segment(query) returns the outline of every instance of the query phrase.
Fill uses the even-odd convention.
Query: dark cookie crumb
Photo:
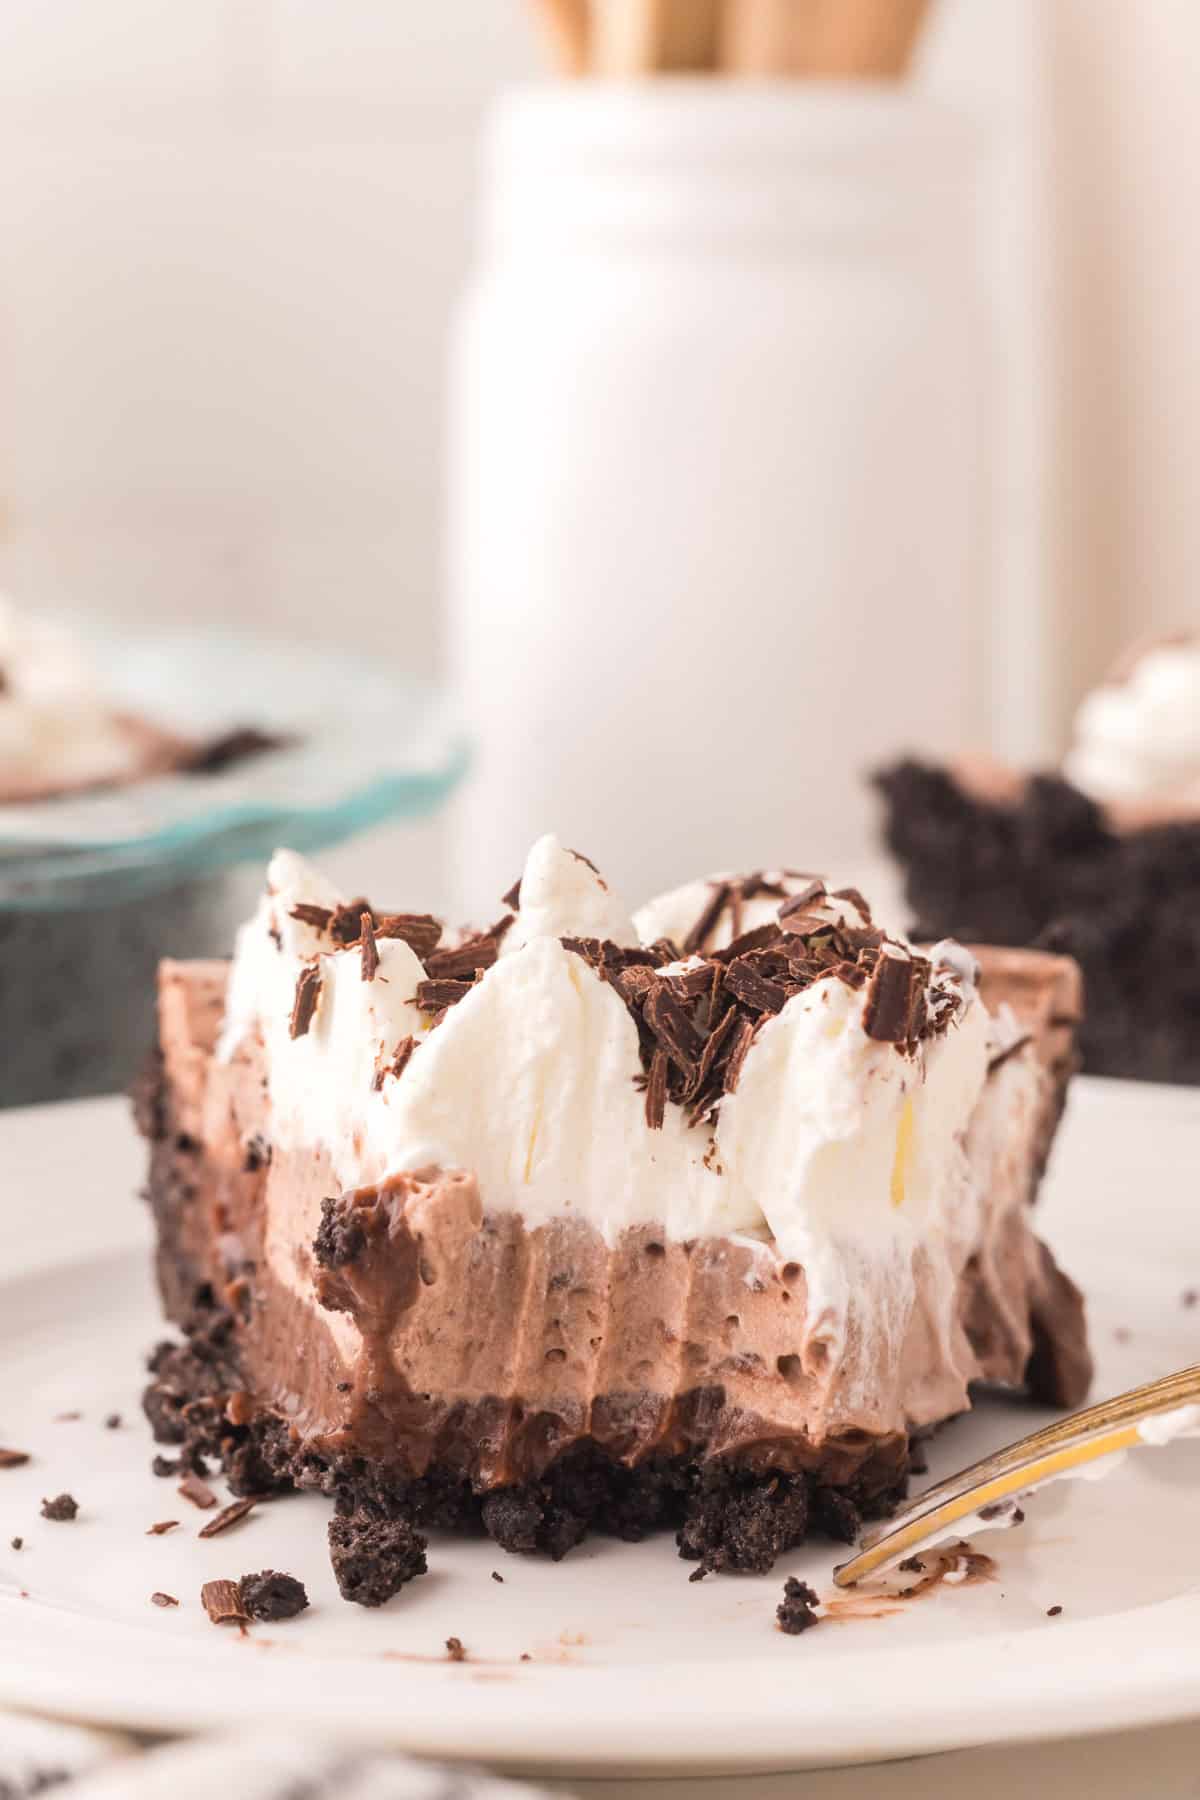
[[[405,1516],[393,1516],[361,1506],[337,1514],[329,1521],[328,1534],[331,1561],[339,1589],[345,1600],[372,1607],[386,1603],[404,1584],[427,1571],[426,1539]]]
[[[448,1659],[453,1662],[463,1662],[467,1660],[468,1653],[461,1640],[456,1636],[450,1636],[445,1642]]]
[[[875,777],[888,809],[884,834],[889,848],[904,868],[906,900],[917,919],[912,936],[931,942],[946,936],[992,945],[1032,946],[1074,956],[1082,967],[1087,1004],[1079,1035],[1084,1065],[1089,1072],[1147,1080],[1200,1083],[1200,1036],[1195,1027],[1200,998],[1200,961],[1195,952],[1195,917],[1200,884],[1200,827],[1192,820],[1116,834],[1108,828],[1103,809],[1057,775],[1035,775],[1026,782],[1018,805],[995,804],[976,799],[944,768],[904,760]]]
[[[1181,1305],[1186,1309],[1191,1309],[1195,1307],[1200,1300],[1200,1291],[1194,1288],[1190,1288],[1185,1290],[1181,1296]]]
[[[309,1603],[304,1585],[292,1575],[271,1570],[265,1570],[258,1573],[244,1575],[238,1584],[238,1592],[243,1609],[250,1618],[265,1622],[276,1622],[293,1618],[308,1607]]]
[[[493,1570],[491,1573],[491,1578],[494,1582],[503,1584],[505,1578],[497,1571]]]
[[[179,1459],[157,1454],[153,1458],[151,1464],[151,1471],[156,1477],[163,1478],[173,1476],[179,1472],[180,1466]]]
[[[899,1572],[922,1574],[925,1569],[925,1563],[918,1555],[914,1554],[900,1561],[897,1567]]]
[[[23,1547],[24,1539],[20,1536],[14,1536],[10,1541],[10,1547],[15,1551],[20,1551]]]
[[[499,1546],[513,1553],[545,1553],[557,1562],[584,1537],[587,1529],[587,1519],[555,1500],[544,1484],[530,1484],[520,1488],[501,1490],[488,1495],[483,1501],[482,1518],[485,1529]]]
[[[813,1498],[814,1523],[818,1524],[829,1537],[846,1544],[855,1544],[862,1528],[862,1514],[850,1496],[842,1491],[827,1487],[816,1488]]]
[[[809,1524],[809,1487],[804,1477],[780,1473],[765,1481],[746,1472],[720,1467],[708,1467],[700,1474],[699,1489],[677,1538],[680,1553],[686,1560],[699,1560],[707,1571],[729,1569],[752,1573],[767,1573],[778,1557],[802,1543]]]
[[[79,1510],[78,1503],[72,1495],[64,1492],[52,1499],[43,1499],[41,1506],[41,1517],[56,1522],[69,1522],[75,1519]]]
[[[117,1430],[121,1428],[123,1422],[121,1413],[113,1411],[104,1418],[104,1425],[107,1430]]]
[[[272,1147],[261,1134],[255,1133],[247,1140],[244,1153],[243,1168],[246,1173],[254,1173],[269,1165],[272,1157]]]
[[[336,1270],[352,1263],[361,1255],[366,1245],[366,1235],[361,1224],[347,1208],[341,1196],[323,1198],[321,1205],[322,1219],[312,1246],[315,1259],[322,1268]]]
[[[1057,1617],[1061,1615],[1063,1611],[1062,1605],[1056,1604],[1047,1609],[1047,1617]]]
[[[162,1591],[155,1591],[150,1597],[151,1603],[158,1607],[163,1608],[177,1607],[179,1603],[177,1598]]]
[[[798,1635],[819,1623],[819,1618],[814,1609],[819,1603],[819,1597],[808,1584],[790,1576],[784,1583],[784,1599],[776,1609],[777,1629],[788,1635]]]

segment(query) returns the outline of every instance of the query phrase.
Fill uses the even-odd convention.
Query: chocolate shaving
[[[183,773],[190,775],[209,775],[268,752],[290,747],[296,740],[290,736],[265,732],[254,726],[236,726],[191,747],[180,760],[178,766]]]
[[[413,1003],[423,1011],[439,1012],[454,1005],[471,990],[473,982],[464,980],[442,979],[428,979],[417,984]]]
[[[207,1539],[221,1534],[236,1524],[250,1513],[258,1503],[259,1496],[248,1496],[234,1500],[200,1529],[198,1536]]]
[[[692,954],[703,949],[707,940],[714,930],[731,897],[732,889],[730,882],[721,882],[714,885],[709,900],[685,938],[682,947],[685,953]]]
[[[10,1448],[0,1448],[0,1469],[14,1468],[26,1464],[31,1460],[30,1453]]]
[[[327,931],[333,916],[332,909],[308,902],[298,902],[290,908],[289,916],[322,932]]]
[[[305,965],[298,976],[290,1024],[290,1037],[296,1039],[308,1033],[318,1003],[322,980],[319,968],[315,964]]]
[[[329,932],[335,943],[345,949],[360,941],[363,917],[373,918],[373,912],[368,900],[361,896],[335,908],[329,921]]]
[[[389,1075],[397,1078],[402,1075],[416,1047],[416,1040],[410,1035],[400,1040],[396,1046],[391,1059],[376,1069],[373,1085],[375,1091],[382,1089],[384,1079]]]
[[[443,929],[441,921],[432,915],[399,913],[375,916],[374,928],[377,938],[404,940],[423,962],[431,955],[440,941]]]
[[[178,1527],[179,1521],[171,1519],[159,1521],[153,1524],[146,1530],[146,1535],[161,1536]]]
[[[217,1505],[217,1496],[205,1481],[193,1472],[189,1471],[178,1485],[178,1493],[201,1510],[208,1510]]]
[[[693,1122],[717,1102],[723,1089],[718,1070],[718,1066],[739,1018],[737,1011],[731,1007],[711,1031],[705,1044],[692,1089],[685,1097],[693,1109]]]
[[[365,982],[373,982],[379,966],[379,955],[370,912],[364,912],[360,919],[361,967],[361,979]]]
[[[645,1111],[646,1123],[650,1129],[661,1129],[665,1116],[667,1057],[663,1050],[657,1048],[653,1054],[645,1094]]]
[[[765,923],[735,937],[728,946],[714,953],[718,960],[727,963],[756,950],[778,944],[780,927],[772,922]]]
[[[912,1036],[912,1014],[917,964],[906,952],[885,950],[879,956],[869,978],[863,1017],[863,1027],[867,1035],[877,1041],[905,1045]]]
[[[162,1591],[156,1591],[150,1595],[151,1603],[160,1608],[178,1607],[179,1603],[178,1599],[171,1595]]]
[[[660,981],[655,984],[646,999],[643,1016],[661,1046],[676,1065],[685,1073],[689,1073],[697,1066],[704,1049],[704,1039],[679,1001],[674,997],[666,983]]]
[[[685,1001],[694,999],[709,992],[712,986],[712,967],[708,961],[699,963],[696,967],[663,978],[677,999]]]
[[[568,849],[567,853],[577,861],[589,868],[596,877],[601,888],[608,892],[608,885],[597,866],[588,856],[576,850]]]
[[[470,937],[457,947],[439,950],[427,959],[426,967],[429,977],[468,979],[494,965],[502,939],[513,922],[510,914],[486,931]]]
[[[872,921],[872,914],[870,906],[860,891],[856,887],[848,886],[833,891],[831,898],[845,900],[855,907],[861,916],[865,925],[869,927]]]
[[[776,1014],[781,1011],[787,998],[787,991],[780,983],[764,978],[744,959],[731,964],[726,971],[725,985],[737,998],[756,1011]]]
[[[749,1020],[743,1017],[738,1024],[725,1065],[723,1089],[724,1093],[732,1093],[736,1091],[742,1068],[754,1036],[754,1026]]]
[[[817,878],[813,878],[797,893],[788,897],[778,909],[777,916],[781,923],[796,914],[806,913],[811,906],[825,897],[827,891],[824,882]]]
[[[825,890],[818,878],[796,876],[806,885],[789,899],[779,884],[760,874],[716,883],[701,916],[685,941],[695,966],[674,968],[684,954],[670,941],[630,949],[604,939],[563,937],[560,942],[619,993],[637,1028],[647,1126],[661,1128],[667,1101],[686,1107],[690,1125],[714,1126],[724,1095],[735,1091],[754,1035],[766,1019],[778,1015],[790,1000],[821,980],[836,979],[853,990],[868,988],[863,1020],[871,1035],[910,1055],[919,1039],[946,1031],[959,1010],[956,992],[935,984],[926,1000],[932,973],[929,960],[890,943],[874,928],[850,926],[810,910]],[[782,897],[781,916],[738,934],[742,901],[764,895]],[[726,947],[702,953],[694,947],[709,936],[728,907],[735,936]],[[466,992],[465,982],[443,996],[449,1004]],[[434,988],[430,1002],[444,999]]]
[[[201,1589],[201,1602],[210,1621],[215,1624],[233,1621],[243,1625],[248,1622],[248,1615],[243,1608],[237,1583],[224,1579],[205,1582]]]
[[[823,933],[828,935],[831,931],[831,924],[829,920],[817,914],[803,911],[797,911],[780,920],[781,927],[786,933],[797,938],[810,939]]]

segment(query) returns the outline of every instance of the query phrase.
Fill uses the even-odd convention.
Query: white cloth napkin
[[[209,1800],[221,1792],[246,1800],[470,1800],[547,1800],[547,1792],[468,1769],[419,1763],[385,1751],[347,1747],[329,1741],[270,1733],[233,1735],[187,1740],[137,1754],[131,1739],[11,1714],[0,1715],[0,1794],[7,1800],[50,1793],[72,1800]]]

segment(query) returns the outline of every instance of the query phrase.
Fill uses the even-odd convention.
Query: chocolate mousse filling
[[[808,1306],[806,1271],[765,1238],[710,1235],[679,1242],[651,1223],[626,1226],[612,1243],[571,1211],[529,1226],[518,1211],[488,1209],[472,1171],[428,1168],[344,1192],[323,1150],[274,1142],[262,1041],[251,1033],[230,1057],[215,1054],[225,1003],[227,964],[164,964],[160,988],[160,1049],[136,1096],[138,1122],[152,1149],[148,1192],[158,1229],[157,1272],[166,1311],[183,1337],[156,1350],[145,1405],[159,1443],[177,1446],[178,1466],[199,1474],[219,1463],[236,1494],[315,1488],[334,1499],[330,1552],[345,1597],[376,1605],[424,1568],[426,1530],[486,1531],[504,1549],[561,1557],[591,1529],[630,1539],[670,1528],[684,1557],[708,1569],[764,1570],[813,1529],[852,1541],[863,1517],[885,1512],[903,1493],[913,1439],[963,1407],[970,1379],[1022,1386],[1047,1404],[1077,1404],[1090,1377],[1080,1296],[1025,1224],[1073,1069],[1079,974],[1063,957],[981,951],[983,1000],[1010,1006],[1019,1030],[987,1081],[1002,1082],[1018,1056],[1037,1059],[1039,1104],[988,1151],[993,1176],[1020,1196],[962,1273],[952,1349],[943,1352],[918,1258],[912,1321],[884,1363],[866,1340],[838,1366]],[[702,1112],[719,1104],[739,1042],[831,957],[856,972],[839,977],[869,990],[871,1031],[901,1050],[946,1024],[915,1010],[917,955],[896,956],[868,926],[858,944],[798,927],[795,908],[764,936],[699,958],[695,970],[658,976],[672,958],[620,959],[599,941],[570,943],[597,976],[616,985],[639,1021],[649,1129],[669,1100]],[[493,959],[502,925],[445,953],[425,941],[431,1007],[457,1004],[440,989],[473,983],[473,954]],[[355,901],[348,947],[375,979],[375,938],[406,933]],[[702,1019],[673,1009],[701,992],[712,1001]]]

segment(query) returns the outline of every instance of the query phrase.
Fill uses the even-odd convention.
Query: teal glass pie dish
[[[0,1106],[112,1091],[130,1081],[154,1036],[154,971],[160,958],[227,955],[237,926],[253,908],[263,864],[278,845],[314,853],[382,822],[430,816],[443,804],[468,765],[468,744],[441,692],[359,653],[215,633],[185,632],[136,639],[86,631],[88,652],[114,705],[200,742],[246,726],[279,741],[276,746],[210,772],[178,772],[29,804],[0,805],[0,1012],[6,1049],[0,1069]]]

